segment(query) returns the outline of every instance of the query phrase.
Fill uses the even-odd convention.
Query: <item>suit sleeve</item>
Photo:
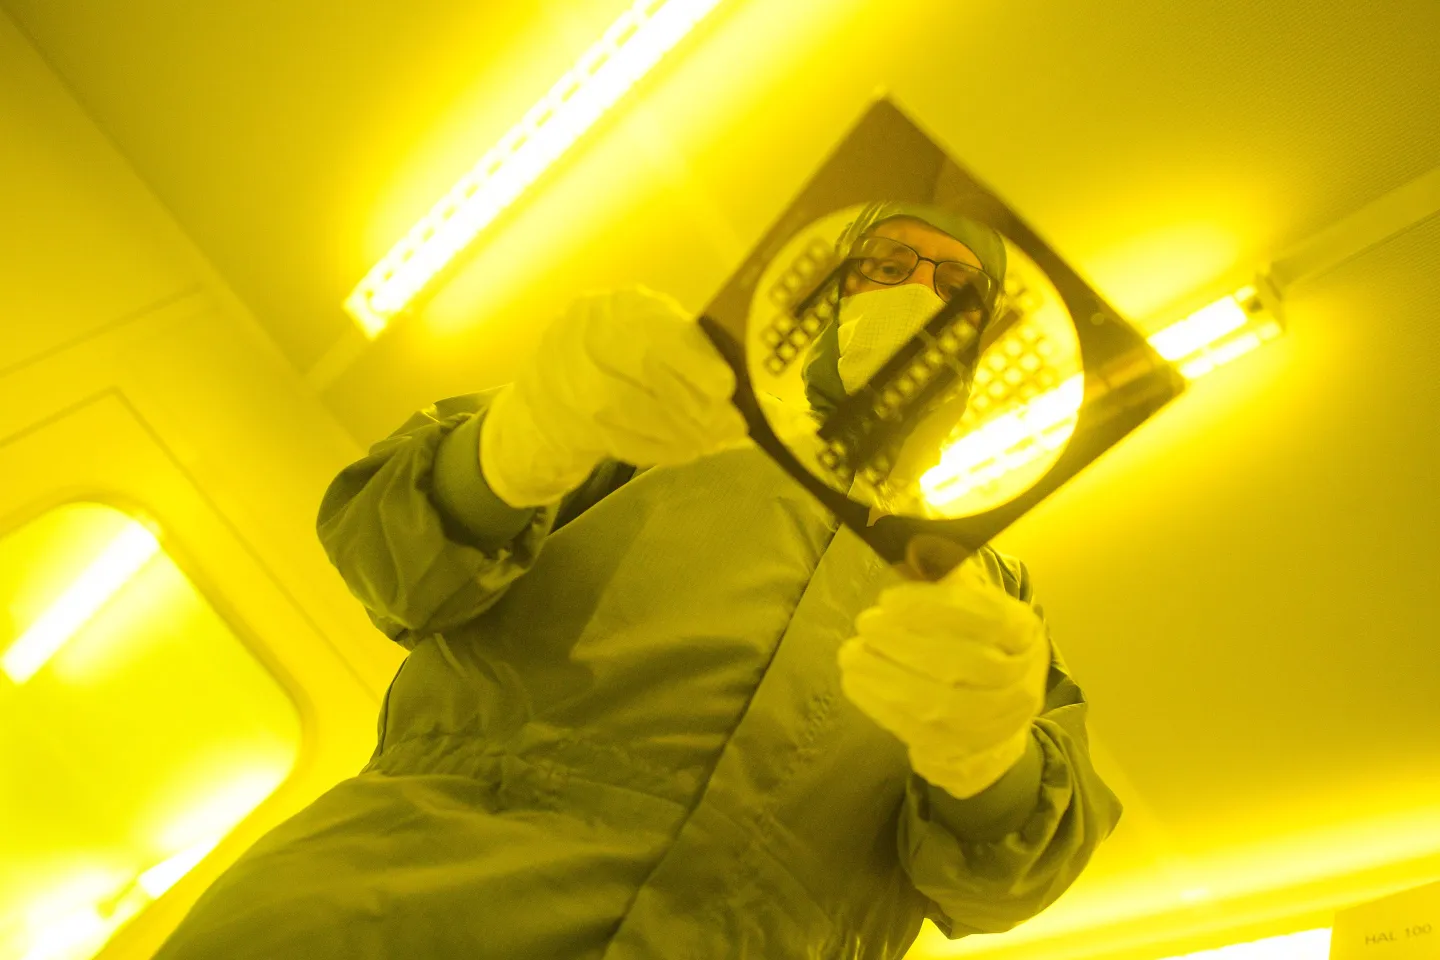
[[[479,429],[488,405],[498,389],[444,400],[416,413],[391,435],[373,446],[366,457],[344,469],[326,489],[316,528],[327,555],[379,630],[408,649],[432,633],[443,632],[476,617],[497,602],[510,584],[532,567],[548,534],[629,479],[635,468],[604,460],[579,488],[548,507],[518,510],[501,501],[486,485],[479,464]]]
[[[914,886],[932,902],[929,917],[951,940],[977,933],[1001,933],[1040,913],[1068,889],[1089,862],[1098,844],[1112,832],[1122,812],[1119,800],[1096,773],[1089,755],[1084,696],[1053,646],[1044,711],[1033,722],[1027,754],[995,784],[970,799],[960,800],[914,774],[907,785],[898,835],[899,855]],[[998,556],[1006,589],[1023,601],[1034,604],[1028,573],[1020,562]]]

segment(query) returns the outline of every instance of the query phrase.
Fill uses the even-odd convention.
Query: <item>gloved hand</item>
[[[694,320],[673,299],[640,287],[580,298],[544,334],[538,351],[520,375],[493,398],[481,427],[481,468],[488,485],[501,499],[515,508],[550,504],[581,483],[601,458],[609,457],[638,466],[676,465],[743,442],[748,427],[730,400],[735,388],[735,376]]]
[[[1014,599],[979,573],[972,559],[937,583],[910,582],[882,591],[878,604],[861,613],[856,622],[857,635],[841,646],[839,654],[843,691],[862,711],[906,744],[913,771],[959,799],[970,798],[995,782],[1025,754],[1033,720],[1042,709],[1050,657],[1049,641],[1042,621],[1029,605]]]

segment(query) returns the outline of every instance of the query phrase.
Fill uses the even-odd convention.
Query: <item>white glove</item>
[[[510,506],[525,507],[552,503],[580,484],[601,459],[608,457],[639,466],[676,465],[744,442],[747,425],[730,400],[735,388],[735,375],[694,320],[673,299],[640,287],[580,298],[544,334],[537,353],[518,377],[492,399],[481,428],[481,469],[490,488]]]
[[[1025,754],[1033,720],[1042,709],[1050,657],[1049,642],[1041,619],[1029,605],[1014,599],[979,573],[973,561],[967,561],[938,583],[911,582],[882,591],[878,604],[861,613],[856,622],[858,636],[841,645],[839,656],[844,694],[874,721],[906,743],[913,771],[959,799],[970,798],[995,782]]]

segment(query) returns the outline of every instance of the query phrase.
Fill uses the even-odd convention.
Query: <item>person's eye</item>
[[[934,284],[935,291],[943,300],[950,301],[961,288],[953,283],[946,282],[942,281],[937,278]]]
[[[888,280],[899,280],[904,278],[908,273],[903,264],[894,260],[883,260],[878,263],[877,270],[881,278]]]
[[[936,291],[945,301],[950,301],[958,297],[965,298],[972,304],[978,305],[984,301],[984,295],[975,278],[968,276],[957,276],[954,272],[946,270],[937,279]]]

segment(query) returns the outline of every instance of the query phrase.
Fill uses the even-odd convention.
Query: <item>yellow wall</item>
[[[5,214],[0,244],[0,471],[0,528],[8,530],[62,501],[90,498],[147,514],[164,530],[169,553],[296,702],[303,726],[303,750],[293,776],[204,862],[118,937],[112,957],[145,957],[209,880],[262,832],[362,765],[372,748],[375,711],[399,655],[365,620],[326,560],[313,534],[313,519],[323,487],[339,469],[362,453],[321,407],[175,224],[10,22],[0,16],[0,208]]]

